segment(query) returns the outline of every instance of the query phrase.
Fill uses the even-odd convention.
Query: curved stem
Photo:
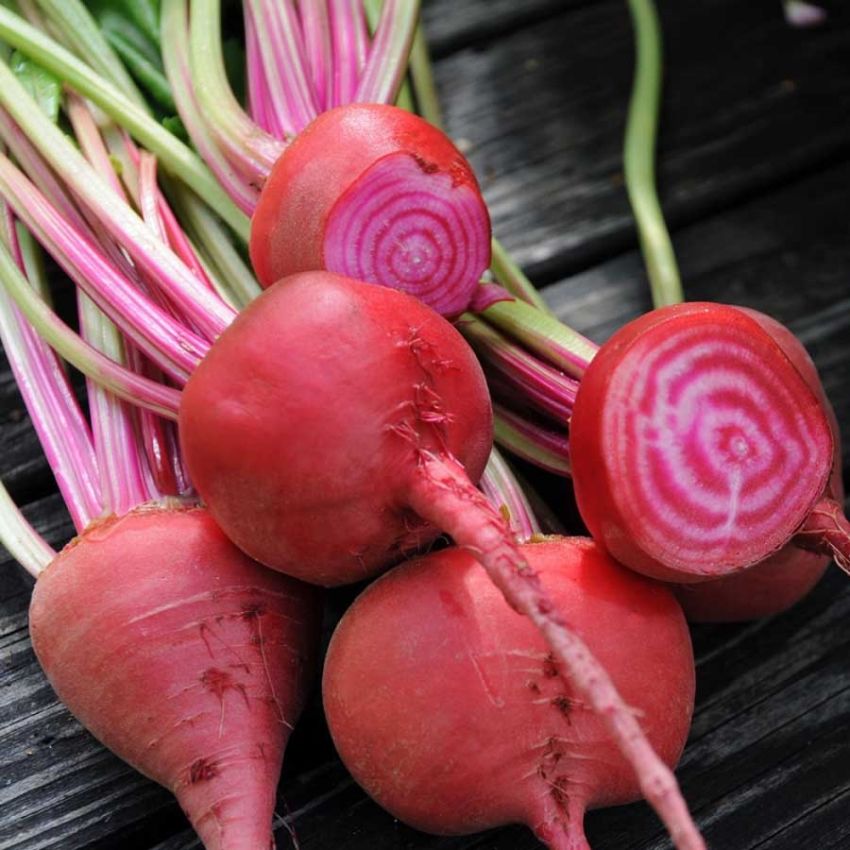
[[[655,177],[656,145],[662,70],[660,23],[652,0],[628,0],[635,30],[636,44],[635,78],[629,108],[624,150],[624,170],[626,186],[637,225],[655,307],[683,302],[684,298],[677,263],[656,190]]]
[[[124,247],[138,265],[159,281],[160,286],[174,302],[178,303],[210,340],[214,340],[233,318],[234,312],[199,282],[174,254],[159,242],[135,212],[117,199],[108,186],[57,126],[44,116],[5,64],[0,63],[0,100],[21,127],[38,147],[39,151],[80,199],[97,217],[110,234]]]
[[[0,542],[12,556],[33,578],[37,578],[56,555],[55,551],[28,522],[17,506],[4,485],[0,481]]]
[[[565,434],[560,434],[530,422],[521,416],[497,404],[494,404],[494,438],[499,445],[517,456],[553,474],[568,477],[571,473],[568,439]]]
[[[146,109],[145,100],[126,68],[104,36],[98,24],[84,4],[77,0],[37,0],[39,6],[52,22],[56,29],[73,51],[98,73],[111,80],[134,102]]]
[[[269,107],[288,136],[296,135],[319,114],[319,109],[313,86],[308,78],[306,49],[297,15],[291,0],[245,0],[251,9],[255,25],[255,32],[265,70]]]
[[[87,391],[95,451],[100,469],[104,513],[122,515],[136,507],[160,496],[143,458],[136,432],[136,421],[129,405],[92,380],[87,379]],[[91,110],[87,103],[75,95],[70,95],[67,111],[82,151],[92,165],[122,201],[126,200],[124,189],[115,171]],[[128,361],[128,352],[117,328],[83,291],[78,290],[79,321],[82,338],[107,357],[124,367]],[[155,418],[149,411],[139,411],[143,433],[147,430],[143,424],[145,419]]]
[[[177,380],[185,381],[209,349],[209,344],[184,327],[137,289],[107,257],[86,232],[70,225],[6,158],[0,154],[0,192],[54,258],[75,281],[147,353]]]
[[[478,315],[524,344],[533,351],[574,377],[580,378],[599,347],[577,332],[564,325],[554,317],[520,300],[496,302],[482,311]]]
[[[491,270],[496,281],[517,297],[522,299],[539,310],[549,315],[553,315],[551,309],[535,286],[514,261],[498,240],[494,238],[492,242],[492,253]]]
[[[844,514],[843,507],[833,499],[824,496],[816,505],[793,540],[800,548],[830,556],[843,571],[850,574],[850,523]]]
[[[269,85],[261,53],[259,39],[251,4],[246,2],[243,6],[243,17],[245,34],[247,101],[247,109],[252,118],[264,131],[277,138],[284,138],[287,132],[271,105]],[[185,5],[185,0],[181,0],[181,5]]]
[[[330,26],[330,13],[328,1],[316,2],[314,0],[307,0],[307,2],[301,2],[299,8],[308,67],[311,73],[316,104],[320,112],[331,108],[333,96],[333,78],[334,74],[333,61],[332,38]]]
[[[0,294],[0,339],[47,459],[76,528],[81,530],[103,511],[103,496],[91,432],[62,367],[55,355],[20,314],[7,293],[3,290]],[[13,217],[3,204],[3,244],[0,248],[21,277],[25,286],[30,286],[23,277],[24,262],[18,246]]]
[[[218,278],[212,279],[222,297],[230,297],[238,308],[243,308],[262,292],[255,277],[231,242],[219,221],[204,203],[187,187],[179,185],[175,188],[173,200],[186,229],[195,244],[199,246],[208,262],[218,271]]]
[[[485,367],[496,372],[501,380],[510,386],[514,397],[518,395],[541,411],[565,423],[570,417],[580,382],[541,360],[508,340],[499,332],[480,320],[474,319],[460,324],[459,328],[473,348]]]
[[[231,161],[260,187],[283,150],[284,144],[268,134],[252,120],[235,98],[227,78],[223,57],[220,22],[221,17],[220,0],[193,0],[190,9],[190,63],[195,94],[208,125],[216,141]]]
[[[5,246],[0,245],[0,282],[36,331],[60,356],[86,375],[93,378],[121,398],[151,410],[167,418],[176,420],[179,407],[180,392],[135,374],[110,360],[91,347],[66,325],[53,312],[27,283]]]
[[[90,379],[86,382],[95,451],[100,472],[104,513],[121,515],[159,496],[157,490],[149,488],[150,478],[146,476],[129,405]],[[95,349],[115,362],[124,365],[126,356],[123,341],[117,329],[94,303],[85,294],[79,293],[80,326],[83,338]]]
[[[189,59],[186,50],[189,40],[189,32],[187,0],[163,0],[161,13],[162,21],[161,49],[164,67],[170,83],[179,115],[193,143],[221,186],[243,214],[251,215],[255,209],[259,195],[257,188],[250,185],[244,177],[237,172],[218,147],[208,127],[195,98]]]
[[[420,0],[385,0],[369,56],[354,97],[357,102],[394,103],[406,71],[419,14]]]
[[[411,50],[409,66],[411,80],[416,103],[417,112],[430,123],[439,128],[443,129],[443,118],[426,39],[420,22],[416,32]]]
[[[495,446],[492,450],[480,482],[481,489],[490,502],[503,516],[520,542],[524,541],[536,534],[541,533],[541,529],[529,501],[507,462]]]
[[[231,201],[198,156],[123,94],[117,87],[100,76],[60,45],[7,9],[0,5],[0,38],[30,57],[93,102],[151,151],[156,153],[165,168],[195,190],[229,225],[246,242],[249,234],[249,220]],[[0,95],[6,94],[6,75],[0,86]],[[28,134],[37,140],[39,131],[27,129]]]
[[[643,794],[665,824],[678,850],[706,850],[706,845],[692,819],[673,773],[654,751],[632,708],[624,702],[608,673],[558,610],[544,589],[540,580],[510,536],[504,520],[469,482],[460,464],[452,458],[421,452],[416,479],[411,487],[410,505],[419,515],[451,535],[457,545],[470,550],[513,609],[529,618],[544,636],[552,651],[562,675],[602,721],[624,757],[633,768]]]
[[[364,67],[368,56],[369,44],[369,33],[363,3],[359,0],[329,0],[329,6],[333,47],[333,66],[334,70],[332,106],[338,106],[352,102]]]

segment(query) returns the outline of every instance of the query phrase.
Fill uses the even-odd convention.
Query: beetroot
[[[292,273],[323,269],[410,292],[446,316],[454,316],[466,310],[490,261],[490,226],[488,213],[470,165],[445,135],[422,119],[396,107],[376,104],[354,104],[324,112],[286,147],[267,179],[252,219],[250,255],[257,278],[265,287]]]
[[[752,315],[725,305],[694,303],[659,309],[626,325],[601,348],[582,379],[572,416],[570,436],[576,497],[583,518],[593,534],[619,561],[651,576],[682,582],[722,576],[750,567],[778,551],[807,524],[821,516],[815,509],[825,492],[833,465],[834,445],[829,421],[818,397],[777,342]],[[812,528],[812,545],[823,546],[823,530]]]
[[[345,614],[332,639],[324,671],[323,696],[329,727],[343,761],[363,788],[397,818],[420,829],[444,835],[468,833],[511,822],[526,822],[549,847],[576,850],[587,847],[581,823],[586,809],[638,800],[641,793],[628,764],[608,737],[603,722],[568,683],[557,677],[558,665],[532,624],[512,611],[467,552],[451,548],[401,566],[372,584]],[[694,700],[694,667],[688,632],[679,606],[666,588],[624,569],[589,540],[552,538],[521,547],[558,609],[604,665],[623,696],[639,713],[641,725],[661,758],[671,767],[678,760],[688,731]]]
[[[434,480],[436,463],[457,458],[475,482],[486,465],[492,438],[492,416],[484,377],[470,349],[448,322],[410,296],[322,272],[295,275],[266,291],[235,319],[190,378],[181,402],[180,429],[184,455],[193,481],[227,535],[252,557],[287,574],[323,585],[343,584],[370,577],[435,536],[438,529],[424,524],[419,508],[439,486]]]
[[[30,628],[34,649],[52,687],[77,718],[105,745],[144,774],[172,790],[208,850],[263,850],[272,844],[271,829],[282,757],[291,730],[303,706],[315,659],[319,620],[318,594],[312,588],[261,567],[234,548],[203,509],[168,510],[145,507],[93,524],[56,557],[37,581],[30,609]]]

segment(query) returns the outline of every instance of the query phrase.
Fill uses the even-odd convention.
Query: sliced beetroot
[[[651,576],[684,582],[722,576],[755,564],[781,549],[805,521],[826,489],[832,466],[834,440],[820,401],[783,350],[758,321],[738,309],[722,305],[693,303],[659,309],[626,325],[602,347],[583,377],[572,417],[570,435],[576,496],[583,519],[593,534],[619,561]]]
[[[490,221],[478,184],[465,158],[442,132],[420,118],[395,107],[376,104],[354,104],[324,112],[291,142],[275,165],[264,188],[252,220],[250,251],[255,273],[265,287],[293,273],[323,269],[412,293],[443,315],[455,316],[467,309],[490,262]]]
[[[63,550],[37,580],[30,609],[30,628],[35,652],[58,697],[99,740],[142,773],[173,791],[208,850],[264,850],[272,844],[272,821],[283,754],[291,730],[305,702],[317,651],[320,604],[315,589],[263,568],[229,543],[206,511],[199,509],[167,510],[142,508],[91,526]]]
[[[609,738],[602,720],[558,673],[558,665],[532,624],[511,610],[469,553],[451,548],[401,566],[371,585],[345,614],[332,639],[324,671],[323,696],[329,727],[342,759],[360,785],[395,817],[417,828],[442,835],[465,834],[508,823],[525,822],[548,847],[566,850],[588,848],[581,823],[586,809],[638,800],[642,793],[628,764]],[[669,767],[678,761],[688,732],[694,700],[694,666],[688,631],[679,606],[667,588],[624,569],[589,540],[552,538],[521,548],[557,608],[608,671],[621,694],[635,710],[652,745]]]

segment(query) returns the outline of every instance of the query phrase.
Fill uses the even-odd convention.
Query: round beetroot
[[[678,586],[674,589],[688,619],[698,622],[729,622],[747,620],[780,613],[793,605],[809,592],[822,576],[830,561],[829,556],[801,549],[793,539],[778,552],[746,570],[713,581]],[[785,326],[765,314],[746,308],[739,308],[756,320],[779,345],[820,401],[831,427],[834,443],[833,467],[826,494],[837,503],[843,503],[844,495],[842,477],[841,445],[837,419],[821,383],[815,366],[803,345]]]
[[[492,415],[484,376],[471,350],[450,323],[409,295],[324,272],[297,274],[270,288],[245,309],[217,341],[186,385],[180,411],[181,442],[192,480],[218,522],[233,541],[254,558],[287,574],[324,585],[344,584],[369,577],[438,534],[413,507],[411,490],[425,453],[457,458],[474,482],[484,469],[492,441]]]
[[[464,834],[512,822],[527,823],[548,846],[562,850],[587,848],[581,823],[586,809],[629,802],[641,796],[632,768],[607,735],[603,720],[558,675],[558,665],[531,623],[511,610],[469,553],[452,548],[403,565],[371,585],[345,614],[331,641],[324,672],[323,696],[329,727],[341,757],[357,781],[394,816],[419,829],[438,834]],[[589,540],[555,538],[521,547],[555,605],[605,667],[621,693],[638,714],[645,733],[662,759],[671,767],[678,761],[688,732],[694,701],[694,662],[683,613],[667,588],[624,569]]]

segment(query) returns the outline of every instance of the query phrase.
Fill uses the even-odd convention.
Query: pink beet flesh
[[[641,796],[633,772],[608,736],[604,723],[558,675],[558,668],[546,645],[529,621],[510,609],[468,552],[452,548],[399,567],[369,587],[346,614],[332,639],[324,672],[323,695],[329,726],[340,754],[357,781],[394,816],[422,830],[440,834],[464,834],[511,822],[527,823],[549,847],[575,850],[586,847],[581,824],[585,809],[628,802]],[[660,757],[671,767],[679,759],[689,727],[694,697],[694,667],[688,632],[680,609],[667,589],[625,570],[588,540],[554,539],[521,547],[561,614],[570,622],[608,671],[625,699],[639,712],[641,724]]]
[[[621,562],[655,577],[684,582],[722,576],[749,567],[781,549],[799,528],[825,490],[832,466],[833,437],[821,404],[789,358],[757,321],[739,310],[722,305],[693,303],[654,311],[622,328],[600,351],[583,378],[575,404],[570,434],[576,495],[583,518],[594,535]]]
[[[120,757],[174,793],[208,850],[264,850],[273,845],[271,827],[281,763],[288,736],[303,706],[316,655],[320,614],[316,590],[258,566],[230,544],[205,510],[142,509],[92,527],[61,552],[36,583],[30,611],[30,628],[36,654],[58,696],[87,729]]]
[[[780,613],[795,604],[815,586],[829,564],[829,557],[801,549],[792,540],[775,554],[744,571],[718,580],[691,585],[682,585],[674,590],[689,620],[700,622],[729,622],[747,620]],[[826,494],[839,504],[843,504],[841,445],[837,419],[822,386],[815,366],[804,347],[786,327],[765,314],[745,308],[739,308],[758,322],[779,345],[820,401],[831,427],[834,443],[833,467]]]

